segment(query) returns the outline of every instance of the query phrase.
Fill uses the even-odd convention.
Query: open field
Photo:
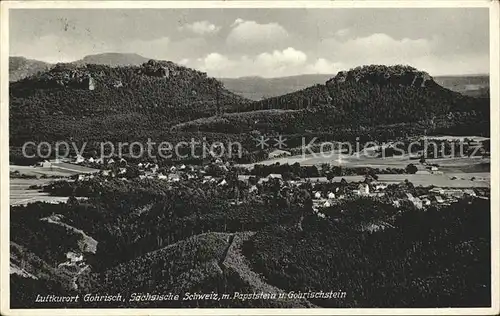
[[[36,176],[37,179],[10,178],[10,205],[24,205],[29,203],[33,203],[38,201],[52,203],[66,202],[69,197],[63,197],[51,196],[45,192],[39,192],[38,190],[28,188],[33,185],[43,186],[53,181],[62,180],[71,181],[69,177],[76,174],[85,173],[93,173],[99,170],[66,163],[54,163],[52,167],[41,167],[10,165],[10,172],[18,171],[20,175],[31,176]],[[49,178],[40,178],[43,176],[51,177]]]
[[[41,167],[26,166],[10,165],[10,172],[18,171],[21,175],[42,177],[40,176],[63,177],[68,177],[77,173],[72,171],[46,167],[47,168]]]
[[[30,186],[35,185],[42,186],[47,184],[52,181],[56,180],[58,179],[10,179],[10,205],[22,205],[39,201],[52,203],[65,202],[67,201],[68,197],[61,197],[51,196],[45,192],[39,192],[38,190],[29,188]]]
[[[91,168],[79,165],[61,162],[57,163],[52,163],[52,168],[57,170],[66,171],[74,173],[87,173],[85,174],[95,173],[99,171],[98,169]]]
[[[408,180],[416,186],[430,186],[456,188],[472,188],[470,187],[486,188],[490,188],[490,179],[491,173],[454,173],[438,175],[434,174],[379,174],[377,182],[390,184],[403,182],[403,181]],[[344,179],[348,182],[359,182],[364,181],[365,177],[360,175],[355,175],[353,176],[338,176],[332,179],[332,182],[339,182]],[[312,177],[302,180],[304,181],[319,182],[329,182],[326,177]],[[249,178],[251,176],[245,175],[240,175],[239,179],[243,181]]]
[[[432,139],[439,140],[458,141],[462,141],[462,142],[466,139],[467,139],[480,142],[480,141],[484,141],[489,139],[489,137],[475,136],[457,136],[444,135],[440,136],[426,136],[425,138],[429,139],[430,140],[434,140]],[[425,137],[420,137],[420,139],[424,138]]]
[[[286,157],[270,159],[250,164],[243,164],[242,167],[252,168],[257,164],[270,165],[278,163],[281,164],[293,164],[297,162],[305,166],[310,166],[314,165],[319,166],[325,163],[335,166],[341,166],[349,168],[360,167],[364,167],[379,168],[383,169],[388,168],[405,168],[408,164],[413,163],[420,170],[425,170],[425,166],[419,163],[418,160],[412,159],[407,155],[395,157],[375,158],[368,155],[356,154],[350,155],[342,154],[337,151],[323,153],[323,155],[315,154],[298,155]],[[438,164],[443,172],[481,172],[488,171],[490,162],[490,158],[474,157],[455,157],[449,158],[427,159],[427,163]]]
[[[99,171],[99,170],[82,166],[66,163],[53,163],[51,167],[27,166],[14,165],[10,165],[10,172],[19,171],[20,174],[30,176],[43,176],[68,177],[76,174],[85,173],[94,173]]]
[[[384,147],[390,146],[391,142],[378,146],[368,147],[352,154],[343,153],[339,150],[326,151],[321,154],[317,153],[312,153],[307,149],[302,150],[305,153],[286,157],[273,158],[250,164],[242,164],[243,167],[252,167],[256,164],[270,165],[278,163],[281,164],[290,164],[299,163],[306,166],[319,165],[326,163],[337,166],[352,167],[393,168],[404,168],[410,163],[416,164],[419,170],[424,170],[425,166],[419,164],[417,159],[411,159],[408,154],[398,156],[379,158],[377,151]],[[484,172],[489,171],[490,158],[474,157],[448,157],[450,158],[427,159],[427,162],[433,164],[439,164],[441,170],[447,172]],[[429,141],[434,140],[463,141],[467,139],[479,142],[487,140],[490,138],[478,136],[458,136],[442,135],[440,136],[425,136]],[[355,150],[355,144],[352,144],[351,150]],[[424,135],[415,139],[422,140]],[[345,151],[348,147],[343,147]]]
[[[400,183],[406,180],[406,179],[416,186],[430,186],[456,188],[472,188],[470,187],[486,188],[490,188],[490,173],[476,173],[471,176],[471,174],[465,173],[456,173],[452,176],[448,175],[418,174],[388,174],[378,175],[378,182],[391,184],[392,183]],[[364,176],[346,176],[342,177],[336,177],[331,181],[336,182],[340,182],[343,178],[349,182],[359,182],[364,180]],[[318,177],[316,178],[308,178],[312,182],[329,182],[325,177]],[[476,178],[475,180],[471,180],[472,176]],[[456,177],[457,179],[452,180],[452,177]]]
[[[410,163],[414,164],[418,169],[417,174],[379,174],[379,181],[389,183],[398,183],[407,179],[415,185],[462,188],[467,187],[490,187],[490,158],[476,157],[458,157],[431,159],[427,159],[427,164],[438,164],[440,174],[433,174],[417,159],[410,159],[410,155],[382,158],[375,158],[374,152],[375,147],[371,147],[353,155],[343,154],[338,150],[323,153],[323,155],[315,154],[298,155],[271,159],[251,164],[240,165],[251,169],[258,164],[268,165],[277,164],[293,164],[297,162],[304,166],[315,166],[319,167],[323,164],[327,163],[333,166],[339,166],[347,168],[366,167],[382,169],[391,168],[395,168],[404,169]],[[346,176],[344,177],[335,177],[332,181],[337,182],[344,178],[349,182],[357,182],[365,180],[363,176]],[[324,177],[308,179],[311,181],[327,182],[328,180]],[[473,136],[468,137],[469,138],[478,138]]]

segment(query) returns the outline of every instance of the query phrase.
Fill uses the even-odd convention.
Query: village
[[[236,186],[240,187],[237,198],[229,202],[233,204],[241,203],[241,196],[263,194],[271,188],[276,191],[297,190],[305,187],[309,190],[313,204],[313,209],[319,217],[325,217],[321,210],[349,200],[360,198],[370,198],[401,208],[411,205],[417,209],[425,209],[432,206],[446,206],[465,197],[489,199],[489,188],[477,186],[441,187],[433,185],[423,186],[415,186],[408,179],[400,180],[406,176],[411,179],[410,175],[403,175],[395,180],[389,181],[382,179],[375,175],[337,177],[333,179],[328,179],[324,177],[292,177],[278,173],[270,173],[264,176],[254,175],[251,170],[236,166],[232,162],[217,158],[205,165],[192,165],[180,163],[175,165],[160,165],[154,162],[130,162],[123,158],[88,158],[78,155],[72,158],[40,162],[35,168],[72,171],[71,175],[66,179],[70,181],[87,181],[97,177],[103,181],[114,179],[128,182],[134,179],[156,179],[171,183],[183,181],[198,181],[202,185],[209,185],[219,187],[227,187],[230,191]],[[435,176],[442,176],[436,166],[429,166],[429,174]]]

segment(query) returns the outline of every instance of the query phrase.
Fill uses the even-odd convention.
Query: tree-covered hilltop
[[[489,112],[489,103],[473,98],[465,96],[442,87],[435,82],[430,75],[408,66],[393,66],[371,65],[356,68],[346,71],[342,71],[322,85],[317,85],[298,91],[281,96],[258,101],[248,105],[245,110],[282,109],[301,109],[330,108],[334,110],[328,116],[333,116],[336,123],[354,123],[372,125],[417,121],[452,112],[468,112],[473,110],[480,112]]]
[[[113,67],[120,66],[137,66],[149,61],[149,59],[140,55],[133,53],[113,53],[106,53],[94,54],[85,56],[81,59],[73,62],[73,63],[78,64],[95,64],[113,66]]]
[[[349,130],[359,134],[373,133],[377,127],[398,124],[404,124],[395,129],[392,134],[411,134],[436,131],[447,131],[488,135],[489,131],[489,99],[468,97],[440,86],[426,73],[407,66],[391,66],[371,65],[340,72],[323,85],[316,85],[296,92],[251,103],[234,109],[235,114],[200,119],[175,126],[175,130],[192,131],[220,131],[225,128],[232,133],[238,133],[256,130],[281,133],[330,132],[342,134]]]
[[[171,124],[210,115],[248,102],[247,100],[226,90],[220,82],[202,72],[197,71],[166,61],[151,60],[139,66],[111,67],[103,65],[92,65],[58,64],[49,70],[10,84],[10,135],[11,143],[16,144],[24,139],[35,138],[44,134],[51,138],[44,140],[66,139],[65,130],[69,129],[75,137],[97,132],[102,133],[108,130],[127,130],[131,125],[136,132],[138,127],[143,130],[155,130]]]

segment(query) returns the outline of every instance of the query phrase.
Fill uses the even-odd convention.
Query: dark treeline
[[[248,186],[239,181],[230,182],[227,187],[215,186],[208,183],[202,185],[196,181],[184,182],[173,187],[163,181],[150,179],[125,182],[119,180],[101,181],[96,178],[76,187],[59,182],[55,184],[59,189],[58,193],[69,193],[89,197],[89,201],[79,202],[72,197],[67,204],[55,208],[50,204],[39,203],[27,205],[28,213],[23,206],[16,209],[12,215],[13,228],[12,239],[17,240],[19,244],[34,247],[40,257],[45,251],[44,245],[50,240],[57,242],[62,234],[56,232],[59,238],[54,238],[49,229],[40,232],[39,219],[54,213],[61,214],[99,242],[98,252],[95,261],[95,267],[109,267],[116,263],[131,259],[147,252],[194,235],[211,231],[222,231],[233,232],[258,229],[270,223],[279,222],[287,218],[289,212],[268,212],[274,202],[270,201],[253,201],[248,192]],[[237,197],[248,202],[238,206],[231,205],[230,201]],[[49,254],[47,260],[56,261],[56,255]]]
[[[347,208],[355,216],[354,221],[357,225],[353,227],[351,222],[322,220],[313,215],[303,220],[302,231],[289,227],[277,226],[259,232],[245,247],[246,255],[253,263],[256,270],[264,275],[269,282],[281,288],[298,291],[340,290],[348,293],[346,299],[328,300],[313,300],[314,304],[324,307],[409,307],[490,306],[490,257],[489,202],[481,200],[458,202],[443,210],[431,209],[425,212],[414,210],[396,216],[391,227],[376,232],[360,231],[356,228],[365,221],[377,224],[377,220],[385,220],[396,213],[392,206],[372,203],[355,203],[356,208]]]

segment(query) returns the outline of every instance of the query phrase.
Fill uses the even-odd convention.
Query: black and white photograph
[[[100,308],[122,315],[160,315],[207,313],[215,315],[298,313],[324,315],[358,313],[377,309],[384,314],[411,309],[424,313],[493,315],[499,312],[498,121],[498,1],[448,2],[439,7],[424,1],[343,2],[267,2],[214,1],[196,6],[191,2],[79,2],[2,2],[2,107],[1,111],[2,229],[2,315],[100,314]]]

